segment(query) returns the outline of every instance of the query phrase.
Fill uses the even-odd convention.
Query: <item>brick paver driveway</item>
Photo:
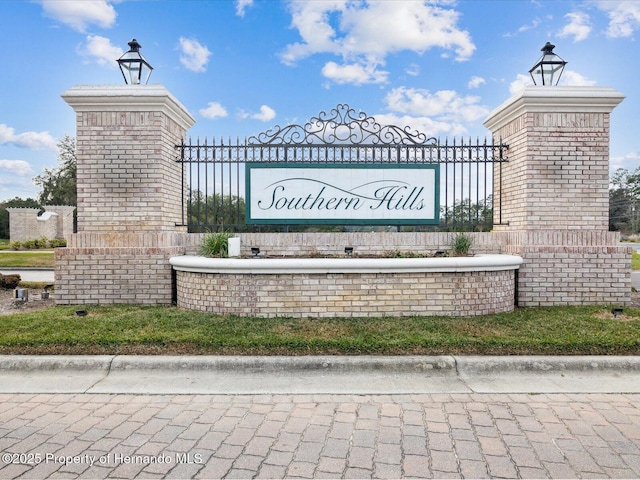
[[[253,478],[396,478],[400,477],[499,478],[640,478],[640,394],[438,394],[416,395],[181,395],[1,394],[0,399],[0,478]]]

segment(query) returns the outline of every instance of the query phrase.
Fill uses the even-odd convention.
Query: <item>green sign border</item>
[[[266,225],[276,224],[283,225],[391,225],[436,225],[440,223],[439,217],[440,209],[440,173],[439,164],[378,164],[368,163],[356,164],[334,163],[285,163],[249,162],[245,165],[245,192],[246,196],[245,209],[245,224]],[[401,219],[397,220],[389,219],[308,219],[251,219],[251,169],[263,169],[265,168],[315,168],[374,169],[430,169],[435,171],[435,194],[434,204],[435,218],[425,219]]]

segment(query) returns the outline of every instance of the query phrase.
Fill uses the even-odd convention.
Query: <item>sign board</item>
[[[319,165],[299,164],[248,163],[246,170],[246,222],[252,224],[351,224],[374,225],[398,225],[439,224],[439,169],[437,164],[323,164]]]

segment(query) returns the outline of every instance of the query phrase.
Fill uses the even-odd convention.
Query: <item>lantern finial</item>
[[[124,53],[117,61],[126,83],[131,85],[146,84],[148,81],[153,68],[142,55],[140,52],[141,46],[134,37],[128,44],[130,49],[130,50]]]
[[[557,85],[563,72],[565,65],[568,63],[552,51],[556,47],[551,42],[547,42],[541,49],[543,53],[537,63],[531,68],[529,72],[533,80],[535,85],[550,86]]]

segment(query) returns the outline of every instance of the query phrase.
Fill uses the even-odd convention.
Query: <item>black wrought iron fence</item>
[[[493,199],[500,197],[502,190],[501,164],[507,161],[507,145],[486,140],[466,141],[458,139],[440,141],[409,129],[378,124],[375,119],[341,104],[327,114],[322,112],[304,125],[292,125],[282,128],[278,127],[244,140],[228,141],[221,139],[188,141],[176,146],[183,173],[183,216],[181,224],[188,226],[189,231],[257,231],[344,230],[371,229],[362,225],[250,225],[245,222],[245,168],[248,163],[323,164],[346,164],[369,165],[394,164],[440,164],[440,224],[436,226],[406,225],[396,228],[404,230],[486,230],[501,222],[501,211],[494,211]]]

